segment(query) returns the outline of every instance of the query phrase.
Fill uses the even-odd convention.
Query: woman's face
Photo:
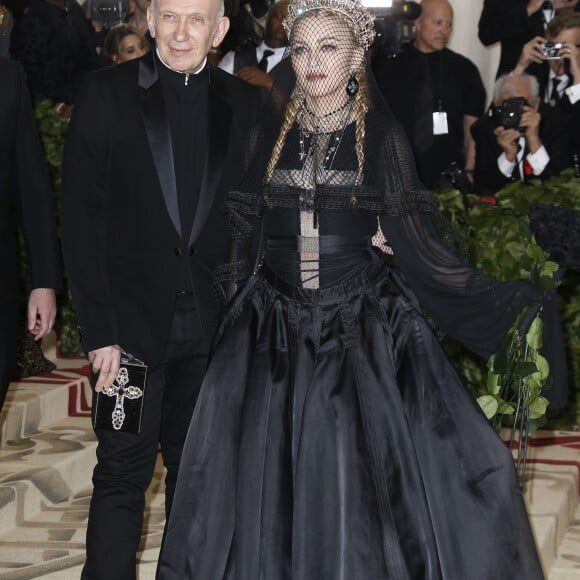
[[[138,58],[144,55],[147,51],[146,41],[135,34],[129,34],[122,39],[119,48],[119,55],[113,55],[112,60],[117,64]]]
[[[347,100],[346,88],[347,82],[362,60],[362,50],[354,41],[347,25],[340,17],[332,14],[312,14],[304,17],[295,24],[291,40],[292,62],[298,84],[308,99],[316,98],[327,101],[329,105],[334,101],[336,108]]]

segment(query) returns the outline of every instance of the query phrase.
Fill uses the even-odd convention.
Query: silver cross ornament
[[[143,396],[143,392],[141,388],[133,386],[126,386],[129,381],[128,371],[125,367],[121,367],[114,382],[110,387],[103,389],[103,393],[110,397],[116,397],[116,401],[112,416],[112,422],[114,430],[121,430],[125,419],[124,402],[124,398],[133,399],[137,399]]]

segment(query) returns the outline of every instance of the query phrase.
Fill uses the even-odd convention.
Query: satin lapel
[[[225,97],[226,89],[217,83],[212,70],[210,68],[210,84],[208,104],[209,113],[208,120],[208,146],[198,205],[189,241],[189,245],[193,244],[201,232],[215,200],[216,193],[223,173],[226,156],[231,118],[231,106]]]
[[[176,182],[169,122],[166,116],[161,84],[159,82],[153,59],[148,60],[142,59],[140,65],[139,86],[144,89],[139,98],[139,104],[145,127],[149,144],[152,152],[159,181],[167,210],[177,233],[181,238],[181,224],[178,203]]]

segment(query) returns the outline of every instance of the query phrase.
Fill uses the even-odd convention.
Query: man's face
[[[499,104],[510,98],[519,97],[523,97],[531,107],[536,107],[538,99],[533,99],[529,81],[525,78],[519,78],[517,79],[513,79],[511,83],[512,87],[507,87],[502,90],[499,96]]]
[[[423,12],[420,18],[415,23],[416,30],[415,43],[416,48],[422,52],[429,53],[441,50],[447,46],[452,29],[453,21],[453,12],[450,5],[444,0],[429,0],[422,3]]]
[[[155,38],[160,57],[169,67],[180,72],[191,73],[195,72],[199,69],[211,48],[216,47],[220,44],[229,27],[229,20],[225,17],[218,18],[219,0],[157,0],[156,4],[148,9],[148,22],[151,35]]]
[[[580,28],[572,28],[561,31],[556,37],[549,39],[551,42],[560,43],[565,43],[569,45],[576,45],[576,47],[580,48]],[[555,74],[559,76],[565,73],[565,67],[566,59],[549,60],[549,64]]]
[[[265,35],[264,39],[267,46],[271,48],[280,48],[287,45],[288,43],[287,35],[283,26],[283,20],[286,16],[288,12],[288,4],[289,0],[280,0],[274,4],[270,10],[266,24]]]

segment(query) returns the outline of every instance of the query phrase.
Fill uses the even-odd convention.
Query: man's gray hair
[[[534,102],[536,101],[539,95],[539,82],[535,76],[527,74],[515,75],[510,73],[500,76],[495,82],[493,94],[493,101],[496,106],[501,105],[500,98],[501,95],[504,90],[514,89],[517,80],[522,78],[528,81],[531,94]]]
[[[225,14],[225,5],[224,0],[219,0],[219,4],[218,11],[216,18],[216,25]],[[157,5],[157,0],[151,0],[151,11],[156,18],[158,6]]]

